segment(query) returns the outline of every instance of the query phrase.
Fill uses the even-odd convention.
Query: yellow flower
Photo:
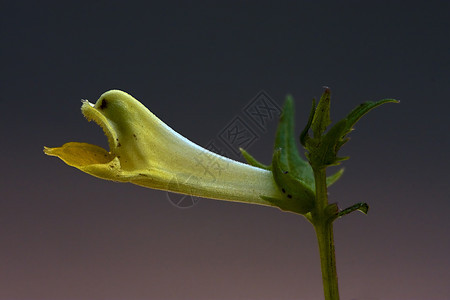
[[[94,105],[84,99],[81,109],[83,114],[89,121],[93,120],[102,127],[108,139],[109,151],[95,145],[85,143],[71,142],[57,148],[44,148],[45,154],[58,157],[67,164],[89,174],[103,179],[124,182],[129,182],[146,187],[209,198],[274,206],[262,198],[282,198],[283,196],[277,187],[272,175],[271,171],[255,167],[232,160],[209,151],[193,143],[173,130],[160,120],[143,105],[127,93],[117,90],[112,90],[103,94]]]

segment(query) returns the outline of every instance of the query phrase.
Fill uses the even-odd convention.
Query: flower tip
[[[45,153],[43,154],[50,155],[51,157],[52,153],[52,149],[55,149],[53,148],[49,148],[51,147],[44,146],[43,152]]]
[[[94,107],[94,104],[89,102],[89,100],[85,99],[81,99],[82,104],[84,105],[84,104],[88,105],[92,107]]]

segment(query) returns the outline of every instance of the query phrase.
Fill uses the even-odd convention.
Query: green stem
[[[328,201],[326,179],[326,172],[324,167],[319,169],[314,169],[314,173],[316,189],[316,207],[312,214],[312,222],[315,229],[318,242],[321,263],[321,267],[325,300],[339,300],[338,281],[336,267],[334,242],[333,233],[333,220],[328,209]]]

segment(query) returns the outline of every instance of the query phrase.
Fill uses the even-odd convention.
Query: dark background
[[[107,146],[101,129],[83,118],[79,110],[82,98],[94,102],[104,92],[115,87],[131,93],[172,128],[200,145],[207,146],[262,89],[281,106],[287,92],[296,98],[298,132],[306,122],[312,97],[320,97],[323,84],[332,87],[332,118],[336,121],[362,101],[395,98],[402,101],[400,105],[388,104],[372,112],[358,123],[341,155],[350,155],[343,178],[330,189],[330,200],[343,208],[364,200],[372,207],[367,217],[357,212],[335,223],[337,265],[342,299],[450,299],[449,182],[449,126],[450,58],[450,6],[448,1],[303,1],[288,3],[235,1],[151,4],[109,1],[69,2],[1,1],[1,75],[0,276],[0,299],[323,299],[317,246],[312,226],[300,216],[265,207],[202,199],[192,208],[180,209],[172,205],[166,192],[98,180],[41,153],[43,146],[59,146],[68,141],[82,141]],[[261,160],[269,164],[276,124],[273,120],[248,150]]]

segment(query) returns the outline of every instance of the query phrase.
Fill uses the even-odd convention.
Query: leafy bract
[[[399,101],[392,99],[384,99],[376,102],[370,101],[361,104],[350,112],[345,118],[339,121],[326,132],[325,129],[329,124],[330,92],[328,87],[324,92],[316,108],[314,100],[313,105],[308,122],[300,137],[300,141],[307,151],[307,157],[313,169],[316,168],[320,169],[328,166],[337,165],[343,160],[349,159],[346,157],[340,157],[337,155],[339,150],[349,139],[347,136],[351,131],[358,120],[371,110],[385,103],[396,103]],[[313,137],[309,136],[308,132],[311,128],[313,132]]]

